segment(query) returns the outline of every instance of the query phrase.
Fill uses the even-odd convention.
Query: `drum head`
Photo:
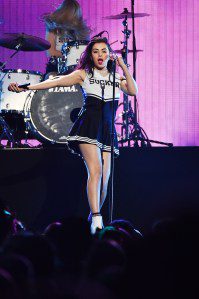
[[[31,101],[30,106],[30,118],[32,127],[38,138],[43,140],[41,141],[48,141],[56,143],[66,143],[66,138],[73,124],[77,118],[79,112],[83,104],[83,93],[80,85],[74,85],[70,87],[58,87],[47,90],[37,91],[34,95]]]

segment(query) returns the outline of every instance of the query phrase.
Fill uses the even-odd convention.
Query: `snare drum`
[[[24,84],[28,83],[33,84],[39,83],[42,79],[42,73],[36,71],[32,71],[17,69],[16,70],[8,69],[0,72],[0,83],[1,81],[0,90],[0,112],[3,113],[8,113],[6,112],[13,113],[11,112],[18,113],[22,113],[24,110],[24,105],[29,91],[24,92],[20,93],[14,93],[8,90],[9,83],[16,82],[19,84]]]
[[[41,90],[36,92],[32,92],[27,99],[24,112],[25,117],[25,121],[30,132],[33,132],[37,139],[43,142],[48,142],[61,144],[67,143],[66,138],[73,124],[77,118],[79,112],[83,104],[83,93],[80,85],[74,85],[69,87],[59,87],[53,88],[46,90]]]
[[[74,69],[77,65],[81,56],[89,42],[90,41],[84,41],[78,40],[80,41],[70,41],[63,44],[62,49],[63,58],[58,58],[58,72],[60,73],[64,73],[69,71],[73,71]]]

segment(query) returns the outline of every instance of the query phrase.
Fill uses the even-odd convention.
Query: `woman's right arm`
[[[29,85],[27,89],[30,90],[41,90],[58,87],[62,86],[64,87],[71,86],[75,84],[81,84],[82,81],[83,83],[85,76],[85,71],[81,70],[77,70],[71,73],[71,74],[58,77],[55,77],[34,85]],[[19,88],[17,83],[11,83],[8,88],[11,91],[15,92],[19,92],[26,91],[26,89],[24,88]]]

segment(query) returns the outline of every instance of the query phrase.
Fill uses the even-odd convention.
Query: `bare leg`
[[[103,172],[101,185],[100,202],[100,207],[99,211],[100,211],[106,198],[107,194],[108,183],[110,175],[111,157],[111,153],[109,152],[102,152],[102,172]],[[88,217],[88,221],[90,222],[92,218],[92,213],[91,211]]]
[[[84,143],[86,144],[80,144],[79,146],[87,168],[88,175],[87,186],[87,190],[88,198],[90,209],[92,213],[99,213],[100,211],[100,191],[102,172],[102,171],[101,150],[95,145]]]
[[[111,153],[109,152],[102,152],[103,166],[102,184],[101,190],[100,203],[100,209],[101,209],[106,198],[107,194],[108,183],[110,175],[111,159]]]

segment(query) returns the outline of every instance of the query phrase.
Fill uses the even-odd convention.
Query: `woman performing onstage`
[[[76,40],[81,45],[80,48],[88,44],[90,32],[89,28],[86,24],[82,17],[82,12],[79,3],[75,0],[64,0],[60,6],[51,14],[45,14],[42,18],[45,23],[46,29],[46,39],[50,42],[51,46],[48,51],[49,61],[46,68],[46,74],[55,75],[58,71],[58,60],[63,57],[62,50],[63,44],[72,46]],[[78,52],[82,51],[78,48]]]
[[[117,57],[117,64],[122,70],[125,76],[121,76],[116,72],[115,93],[115,108],[112,107],[113,77],[111,63],[112,56],[110,46],[105,38],[93,39],[88,45],[82,56],[77,70],[68,75],[47,80],[35,85],[29,85],[27,88],[31,90],[40,90],[63,86],[71,86],[75,84],[81,84],[85,97],[84,104],[67,138],[68,142],[68,146],[73,152],[80,153],[84,160],[88,173],[87,190],[88,200],[92,217],[91,228],[91,233],[94,234],[97,228],[103,228],[103,223],[100,211],[106,197],[108,183],[110,172],[111,150],[111,121],[112,109],[116,110],[118,105],[118,101],[120,97],[120,89],[125,93],[132,96],[137,94],[137,86],[134,80],[131,76],[127,67],[123,61],[122,57]],[[14,92],[20,92],[26,90],[23,88],[19,88],[16,83],[11,83],[8,88]],[[116,135],[115,134],[114,151],[115,155],[119,154]]]

